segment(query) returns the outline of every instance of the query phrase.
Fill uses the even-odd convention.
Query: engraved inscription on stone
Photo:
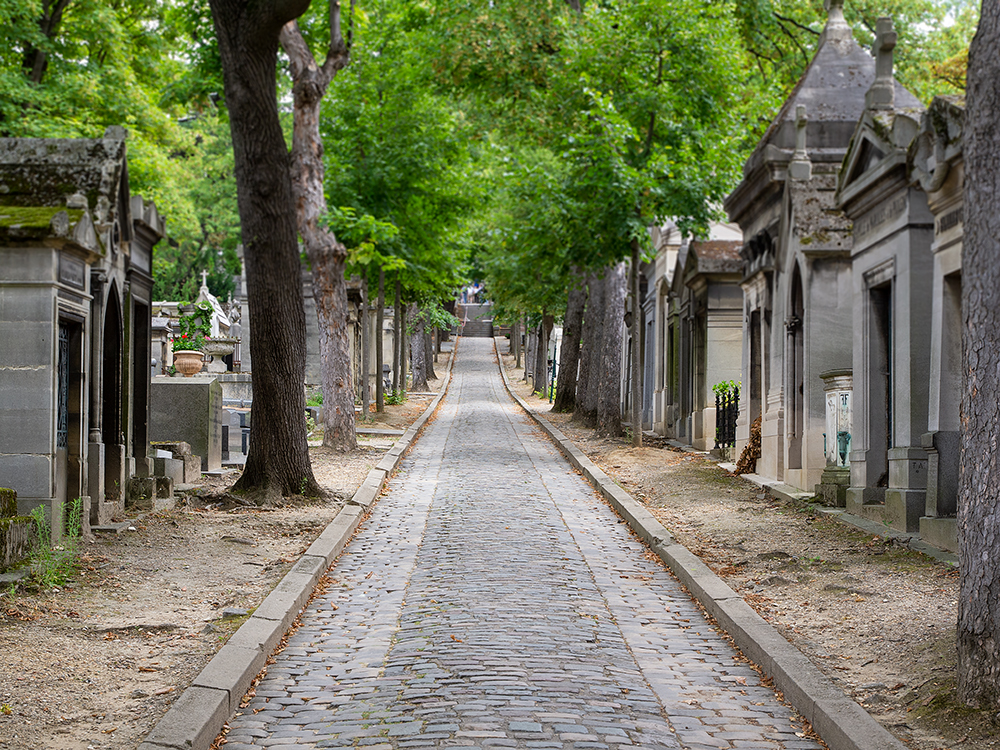
[[[938,218],[935,233],[942,234],[948,231],[963,222],[963,208],[959,208]]]
[[[59,277],[59,281],[67,285],[81,290],[85,290],[85,278],[86,268],[84,263],[80,260],[70,256],[60,255]]]
[[[869,234],[884,223],[899,216],[905,211],[907,202],[906,196],[904,195],[899,197],[887,204],[880,206],[858,221],[855,226],[855,235],[862,236]]]

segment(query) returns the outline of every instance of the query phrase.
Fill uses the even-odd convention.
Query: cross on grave
[[[201,273],[202,279],[202,287],[207,289],[207,278],[209,274],[207,270],[203,270]]]
[[[866,95],[866,107],[873,109],[893,109],[894,103],[893,50],[897,41],[897,34],[894,29],[892,19],[888,17],[882,17],[877,20],[876,29],[876,37],[873,49],[876,58],[875,71],[875,80]]]
[[[877,20],[875,45],[876,49],[876,79],[891,79],[893,75],[893,51],[897,41],[897,34],[894,29],[892,18],[882,17]]]

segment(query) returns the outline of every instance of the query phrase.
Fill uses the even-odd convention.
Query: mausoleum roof
[[[101,139],[0,138],[0,237],[8,241],[21,241],[49,236],[56,236],[76,243],[89,250],[99,252],[102,231],[114,222],[122,180],[126,178],[125,129],[109,127]]]

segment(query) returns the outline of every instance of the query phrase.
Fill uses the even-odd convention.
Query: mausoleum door
[[[876,487],[888,487],[888,451],[893,445],[893,415],[894,411],[893,396],[893,298],[891,281],[870,289],[869,325],[868,422],[869,426],[867,466],[868,481]]]
[[[804,308],[801,276],[797,266],[793,274],[790,310],[791,314],[786,322],[787,332],[787,374],[786,392],[788,396],[788,408],[787,413],[789,422],[788,439],[788,469],[800,469],[803,465],[803,437],[805,420],[804,367]]]
[[[122,381],[123,327],[119,296],[113,284],[109,291],[106,309],[103,340],[101,381],[102,441],[105,447],[105,498],[100,499],[113,503],[124,500],[124,438],[122,430]]]
[[[132,405],[130,422],[131,456],[138,460],[146,457],[148,443],[149,386],[150,370],[150,308],[142,303],[135,301],[132,316]]]
[[[749,403],[748,417],[751,425],[761,414],[762,373],[761,364],[761,313],[759,309],[755,309],[750,315],[749,332],[749,382],[747,392]]]
[[[82,340],[83,328],[80,321],[60,318],[58,336],[56,388],[56,476],[55,499],[66,511],[83,493],[83,452],[84,432],[82,420],[83,354]]]

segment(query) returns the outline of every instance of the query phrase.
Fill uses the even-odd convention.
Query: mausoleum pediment
[[[906,108],[899,110],[867,111],[859,122],[838,178],[837,203],[845,206],[856,200],[861,194],[871,190],[891,173],[906,164],[908,150],[918,132],[921,109]]]

